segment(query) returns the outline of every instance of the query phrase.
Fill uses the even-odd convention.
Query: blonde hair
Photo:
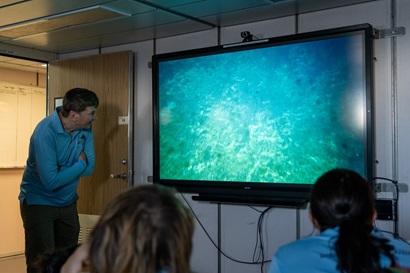
[[[155,273],[163,269],[170,273],[188,273],[192,244],[192,238],[194,226],[191,212],[175,195],[175,191],[163,186],[155,185],[141,185],[125,191],[112,200],[106,208],[91,235],[90,260],[91,273]]]

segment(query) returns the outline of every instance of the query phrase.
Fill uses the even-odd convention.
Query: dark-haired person
[[[270,266],[269,273],[292,273],[299,272],[310,273],[314,272],[375,273],[390,272],[388,268],[395,267],[410,267],[410,245],[402,241],[384,236],[372,227],[376,217],[374,194],[366,180],[355,172],[344,169],[334,169],[322,175],[316,182],[311,193],[310,218],[315,227],[320,230],[320,235],[312,236],[290,243],[279,248],[273,258]]]
[[[64,249],[76,245],[78,240],[79,224],[76,203],[78,196],[76,192],[79,179],[83,176],[91,175],[94,169],[95,161],[94,141],[91,126],[96,117],[96,110],[99,104],[98,95],[87,89],[75,88],[66,92],[63,101],[63,105],[57,108],[54,113],[43,119],[36,127],[30,139],[29,153],[22,179],[19,196],[20,208],[25,234],[25,250],[27,269],[28,273],[36,272],[32,264],[40,256],[44,253],[53,251],[57,249]]]
[[[91,234],[89,242],[82,245],[73,253],[64,265],[60,273],[76,273],[83,272],[82,266],[86,265],[89,273],[190,273],[189,264],[192,247],[192,237],[194,229],[193,217],[190,210],[175,195],[175,191],[164,186],[148,184],[136,186],[116,196],[106,207]]]

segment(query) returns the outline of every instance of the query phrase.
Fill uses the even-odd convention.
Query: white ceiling
[[[223,27],[270,19],[366,2],[377,0],[114,0],[110,1],[92,0],[23,0],[19,1],[7,0],[0,0],[0,54],[6,54],[7,50],[2,50],[2,45],[23,47],[57,54],[66,53],[117,45],[211,29],[217,27]],[[18,67],[28,69],[38,69],[38,64],[13,60],[9,58],[0,56],[0,66]],[[93,15],[89,11],[102,11],[110,14],[106,19]]]

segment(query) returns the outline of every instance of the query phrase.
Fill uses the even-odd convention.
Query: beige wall
[[[1,68],[0,66],[0,81],[3,81],[16,84],[29,86],[33,86],[45,88],[46,86],[46,74],[41,74],[30,72]]]
[[[6,170],[0,170],[0,177],[2,186],[0,193],[0,217],[1,221],[0,230],[0,257],[12,255],[24,252],[24,231],[19,209],[19,203],[17,198],[19,193],[19,187],[23,170],[19,169],[8,169]]]
[[[20,214],[18,198],[20,184],[23,170],[21,169],[0,169],[0,179],[1,183],[0,200],[0,217],[1,221],[0,228],[0,257],[24,253],[24,231]],[[4,81],[16,84],[23,85],[41,87],[46,88],[46,75],[29,72],[0,68],[0,81]]]

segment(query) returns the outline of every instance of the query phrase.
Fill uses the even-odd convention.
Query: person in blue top
[[[96,112],[99,102],[97,95],[92,91],[82,88],[75,88],[66,92],[62,106],[56,108],[55,112],[40,121],[34,130],[30,140],[28,157],[22,178],[19,197],[21,215],[25,232],[25,254],[28,273],[36,272],[32,264],[45,252],[71,247],[77,244],[80,229],[76,205],[77,198],[77,187],[80,177],[91,175],[94,169],[95,161],[94,141],[91,127],[96,118]]]
[[[383,236],[380,232],[373,228],[373,224],[377,217],[374,194],[367,181],[354,171],[343,169],[334,169],[322,175],[315,183],[311,193],[310,218],[315,227],[320,230],[320,235],[311,236],[290,243],[280,247],[274,255],[268,273],[293,273],[297,272],[312,273],[334,273],[338,272],[347,273],[375,273],[390,272],[391,268],[410,267],[410,245],[400,240]]]

